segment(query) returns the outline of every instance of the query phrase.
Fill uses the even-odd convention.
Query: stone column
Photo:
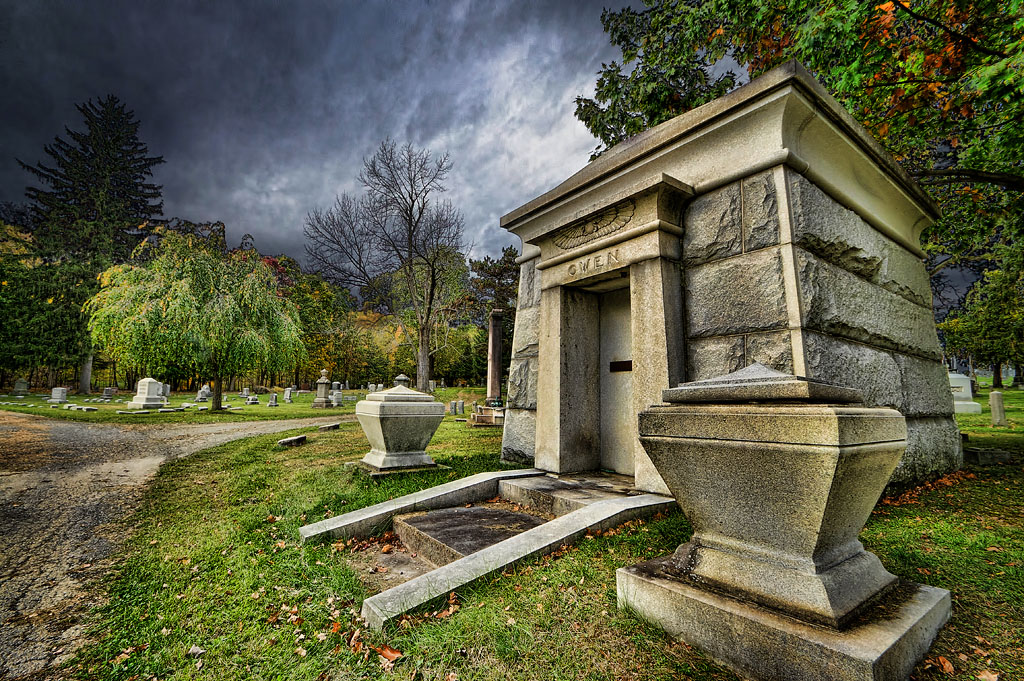
[[[486,405],[491,406],[501,406],[502,343],[502,330],[503,310],[495,309],[490,312],[489,319],[487,388]]]
[[[595,350],[595,343],[599,336],[599,310],[596,296],[563,286],[555,286],[541,291],[536,447],[535,466],[543,470],[560,473],[595,470],[600,467],[599,379],[598,354]]]
[[[661,402],[663,388],[677,386],[684,378],[685,353],[683,343],[682,296],[679,264],[664,257],[630,264],[630,292],[632,351],[633,355],[632,379],[634,409],[637,414]],[[634,475],[636,489],[668,495],[668,489],[641,444],[639,438],[634,439]]]

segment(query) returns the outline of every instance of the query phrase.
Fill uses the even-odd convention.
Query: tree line
[[[333,208],[311,210],[305,224],[310,268],[287,255],[271,256],[260,253],[248,234],[235,249],[228,246],[225,224],[163,218],[162,188],[152,182],[153,169],[165,159],[151,155],[139,136],[139,120],[114,96],[77,106],[85,124],[43,148],[48,161],[31,164],[18,161],[39,183],[26,189],[27,204],[0,204],[0,379],[0,387],[25,375],[35,386],[75,383],[83,394],[102,384],[131,388],[140,377],[153,374],[183,390],[211,382],[217,407],[222,391],[239,386],[311,385],[325,368],[333,379],[356,384],[387,383],[398,373],[410,374],[424,390],[433,375],[452,385],[481,382],[486,372],[486,318],[492,308],[514,308],[518,277],[515,248],[506,248],[498,258],[467,259],[461,214],[448,202],[436,202],[452,162],[445,154],[433,161],[430,152],[386,140],[366,162],[360,178],[368,190],[363,197],[340,196]],[[506,339],[511,341],[511,314]]]

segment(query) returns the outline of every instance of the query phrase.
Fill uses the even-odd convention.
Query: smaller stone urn
[[[329,392],[331,383],[327,377],[328,371],[324,368],[321,372],[321,377],[316,383],[316,395],[311,408],[329,408],[334,406],[329,396]]]
[[[375,472],[437,466],[425,450],[444,417],[444,405],[429,395],[408,388],[410,379],[404,375],[398,375],[393,388],[369,394],[365,400],[358,402],[355,412],[358,420],[371,445],[371,449],[360,462],[363,467]]]

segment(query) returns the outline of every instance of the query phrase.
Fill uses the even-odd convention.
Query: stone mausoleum
[[[678,384],[726,374],[757,362],[779,371],[860,390],[867,405],[894,407],[906,417],[908,448],[891,481],[898,486],[958,469],[962,462],[962,450],[932,315],[930,287],[919,242],[921,231],[938,217],[937,206],[880,145],[795,61],[773,71],[726,96],[617,145],[557,187],[503,217],[500,225],[522,239],[521,270],[503,444],[504,459],[535,462],[537,468],[558,473],[605,469],[632,476],[641,491],[669,492],[637,439],[637,413],[660,401],[662,390]]]

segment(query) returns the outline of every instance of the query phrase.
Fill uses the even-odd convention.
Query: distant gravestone
[[[208,401],[208,398],[206,394],[201,390],[197,393],[196,399],[195,397],[195,402],[204,402]]]
[[[294,388],[285,388],[284,393],[284,399],[283,397],[285,403],[293,403],[292,395]]]
[[[321,377],[316,383],[316,396],[312,404],[312,408],[329,408],[333,406],[329,396],[330,381],[327,377],[327,369],[321,370]]]
[[[51,397],[46,401],[51,404],[62,404],[67,403],[67,388],[63,387],[54,387],[51,392]]]
[[[271,393],[267,406],[270,407],[275,407],[279,406],[277,400],[277,393]]]
[[[340,382],[334,381],[336,382],[332,382],[331,387],[332,390],[336,391],[341,389],[341,386]]]
[[[456,414],[457,406],[457,401],[453,400],[452,400],[449,405],[449,413],[453,415]]]
[[[335,392],[331,396],[332,403],[334,407],[340,407],[344,398],[343,394],[340,390]]]
[[[958,373],[950,373],[949,377],[950,389],[953,396],[955,413],[969,413],[978,414],[982,413],[982,408],[980,404],[973,401],[973,395],[971,387],[971,378]]]
[[[347,390],[351,389],[349,387],[349,383],[347,380],[343,385],[343,389],[347,391]]]
[[[431,380],[428,382],[429,386],[429,391],[433,393],[436,389],[436,382],[435,380]]]
[[[158,408],[164,406],[164,398],[162,394],[163,387],[162,383],[152,378],[143,378],[138,383],[137,393],[127,406],[131,408],[142,409]]]
[[[996,427],[1008,427],[1009,424],[1006,418],[1003,396],[1002,391],[991,391],[989,398],[989,404],[991,415],[992,425]]]
[[[243,388],[239,395],[241,397],[249,397],[250,393],[249,388],[245,387],[247,388]]]
[[[113,387],[105,387],[102,392],[102,396],[106,399],[110,399],[114,397],[117,393],[117,388]]]
[[[463,400],[458,400],[457,403],[457,413],[461,415],[465,415],[465,401]]]
[[[253,394],[248,396],[245,403],[247,405],[256,405],[260,404],[259,399],[257,395]]]
[[[162,394],[165,398],[170,398],[171,394],[171,385],[166,383],[162,384],[163,391]]]
[[[22,378],[15,381],[14,388],[12,392],[12,396],[21,396],[27,394],[29,390],[29,385],[27,379]]]

